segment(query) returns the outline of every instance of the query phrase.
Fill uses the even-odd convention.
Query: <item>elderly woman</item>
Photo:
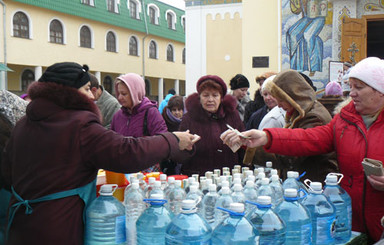
[[[201,136],[201,139],[195,144],[196,148],[196,152],[194,156],[183,163],[182,168],[182,173],[187,175],[198,174],[203,175],[207,171],[211,171],[216,168],[228,167],[232,168],[236,164],[241,163],[241,156],[237,153],[232,152],[228,146],[223,144],[219,136],[228,129],[226,123],[239,130],[244,130],[244,126],[236,109],[237,103],[235,98],[227,93],[227,87],[225,83],[220,77],[213,75],[208,75],[200,78],[196,85],[197,93],[191,94],[186,100],[187,113],[184,115],[179,130],[190,130],[191,133]]]
[[[236,98],[237,102],[237,109],[239,113],[239,115],[242,121],[244,121],[245,108],[246,106],[250,101],[251,100],[248,95],[248,90],[250,86],[248,79],[243,75],[241,74],[237,74],[237,75],[233,77],[230,81],[230,86],[232,91],[232,95]]]
[[[264,131],[252,130],[242,133],[252,138],[245,141],[229,131],[223,139],[230,144],[238,143],[239,141],[251,147],[262,146],[269,152],[274,152],[280,154],[302,156],[320,154],[336,151],[339,168],[344,177],[341,182],[341,186],[348,192],[352,200],[352,230],[367,233],[372,240],[378,241],[383,231],[380,221],[384,214],[384,176],[366,175],[362,165],[363,158],[369,158],[384,161],[383,147],[384,143],[384,137],[382,137],[384,130],[384,60],[374,57],[369,57],[361,61],[352,68],[349,74],[350,92],[351,102],[342,109],[339,114],[335,115],[331,122],[326,125],[308,129],[264,129]]]

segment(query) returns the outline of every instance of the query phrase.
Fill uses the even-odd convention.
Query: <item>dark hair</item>
[[[97,87],[95,88],[99,88],[100,85],[98,80],[95,75],[92,74],[88,72],[89,78],[90,76],[90,81],[91,85],[90,88]]]
[[[204,81],[200,84],[199,89],[199,94],[203,91],[208,88],[214,89],[219,91],[222,97],[224,96],[223,94],[223,90],[221,86],[221,85],[214,81],[210,79]]]
[[[171,108],[176,108],[184,110],[184,103],[183,96],[175,95],[171,97],[168,102],[167,107],[171,110],[173,109]]]
[[[301,72],[298,73],[306,80],[306,81],[313,89],[316,93],[317,90],[317,87],[314,86],[312,81],[308,76]]]
[[[168,90],[168,94],[170,94],[175,95],[176,93],[176,91],[172,88]]]

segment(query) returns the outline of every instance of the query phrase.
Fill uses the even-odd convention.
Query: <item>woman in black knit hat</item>
[[[83,244],[84,231],[83,212],[88,204],[96,195],[96,179],[97,173],[100,168],[111,171],[129,173],[138,171],[170,157],[178,161],[178,156],[184,149],[191,150],[193,146],[193,135],[186,132],[165,133],[160,135],[143,138],[124,137],[104,128],[100,123],[100,113],[92,98],[88,68],[72,62],[64,62],[55,64],[47,68],[41,78],[30,87],[28,93],[32,99],[27,108],[26,115],[16,124],[5,152],[1,165],[2,181],[8,189],[12,190],[12,196],[10,204],[7,245],[32,244],[78,245]],[[63,194],[63,191],[74,191],[70,194]]]

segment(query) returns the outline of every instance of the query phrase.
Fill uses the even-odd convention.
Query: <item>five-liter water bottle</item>
[[[181,188],[181,180],[175,180],[174,184],[174,188],[169,191],[167,197],[166,197],[168,201],[166,204],[166,207],[175,215],[179,214],[181,211],[182,205],[182,201],[186,198],[186,194],[184,190],[184,189]]]
[[[311,216],[313,233],[312,231],[312,244],[324,244],[328,245],[335,244],[334,234],[335,228],[335,209],[332,203],[328,199],[322,192],[322,184],[319,182],[310,182],[309,194],[302,200],[302,204],[309,210]]]
[[[275,211],[284,222],[286,226],[286,236],[285,245],[311,245],[312,229],[312,223],[310,214],[307,208],[298,201],[299,197],[296,189],[291,189],[289,188],[284,190],[284,198],[283,202],[276,206]]]
[[[136,223],[137,235],[137,245],[163,245],[165,242],[165,232],[167,227],[171,221],[171,214],[164,206],[166,201],[161,194],[152,195],[150,199],[143,199],[151,205],[141,214]]]
[[[126,232],[127,244],[133,245],[137,244],[136,222],[138,218],[142,213],[146,207],[143,201],[143,195],[138,182],[134,182],[129,189],[125,191],[124,198],[125,211],[126,223]]]
[[[215,219],[215,205],[219,197],[216,190],[216,184],[211,184],[209,187],[209,192],[203,197],[202,202],[201,216],[205,219],[212,228],[214,227]]]
[[[230,189],[227,187],[222,187],[221,192],[222,192],[221,196],[217,199],[215,206],[216,210],[215,211],[215,222],[214,227],[215,227],[220,223],[226,218],[227,218],[229,214],[227,212],[217,209],[217,207],[228,209],[230,208],[230,204],[233,203],[233,200],[230,193]]]
[[[247,215],[247,218],[253,226],[256,231],[256,235],[258,238],[258,244],[262,245],[277,244],[284,244],[285,240],[286,228],[284,223],[281,219],[272,209],[271,200],[271,196],[259,196],[256,203],[257,207],[252,212]]]
[[[165,244],[174,245],[211,245],[211,236],[212,230],[209,224],[199,215],[196,212],[195,202],[192,200],[183,200],[182,205],[182,212],[173,218],[171,222],[168,226],[166,230],[165,240]]]
[[[331,173],[327,175],[326,179],[323,193],[332,202],[336,209],[336,224],[334,237],[335,237],[336,244],[343,244],[349,241],[351,237],[352,210],[351,203],[351,199],[347,192],[342,188],[338,184],[344,176],[341,174]],[[338,180],[338,176],[341,176],[340,180]]]
[[[116,184],[109,184],[105,185],[102,185],[99,192],[100,196],[93,201],[91,203],[86,211],[85,234],[85,245],[107,245],[126,244],[125,217],[125,210],[123,204],[114,197],[113,198],[113,193],[117,186]]]
[[[257,198],[257,192],[255,188],[255,184],[252,180],[248,180],[244,188],[243,193],[245,196],[246,201],[256,202]],[[250,204],[246,202],[245,205],[245,214],[247,214],[253,210],[255,208],[254,205]]]
[[[223,209],[229,213],[229,217],[224,220],[216,227],[212,233],[212,245],[220,245],[227,244],[236,245],[240,245],[257,244],[255,231],[252,225],[244,216],[244,204],[240,203],[231,203],[229,210]]]

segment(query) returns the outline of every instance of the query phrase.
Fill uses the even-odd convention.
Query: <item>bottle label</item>
[[[118,244],[125,243],[126,241],[125,221],[125,215],[116,217],[115,222],[115,240],[116,244]]]

